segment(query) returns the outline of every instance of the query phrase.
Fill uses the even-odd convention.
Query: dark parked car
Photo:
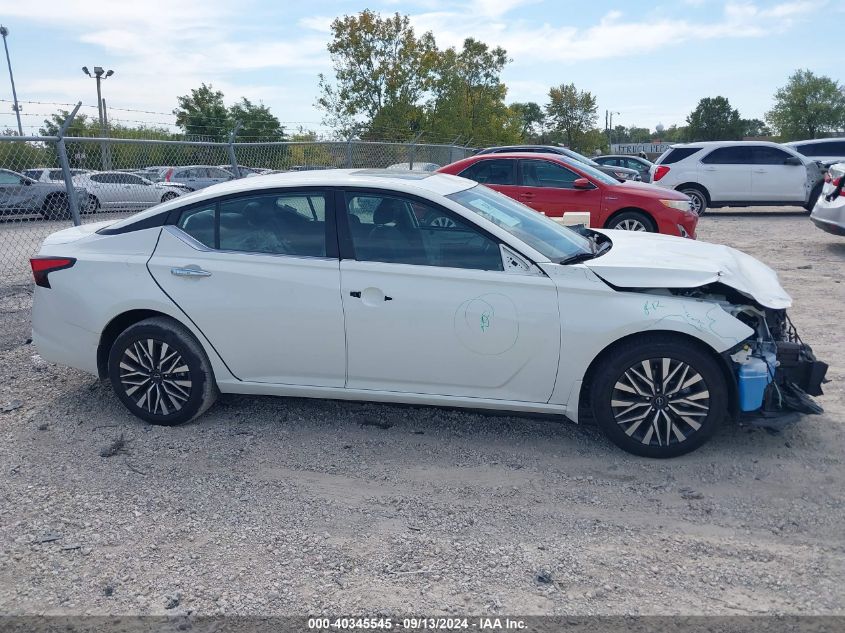
[[[629,155],[603,155],[594,158],[595,162],[605,167],[618,168],[622,167],[636,170],[639,174],[642,182],[651,182],[650,170],[653,165],[653,163],[647,159],[639,156]]]
[[[511,146],[505,146],[491,147],[480,150],[477,154],[505,153],[518,152],[547,153],[557,154],[579,163],[585,164],[601,171],[620,181],[641,179],[638,171],[624,167],[611,167],[602,165],[587,157],[573,150],[559,146],[531,145],[515,145]]]
[[[70,213],[66,190],[64,183],[44,182],[39,182],[21,174],[7,169],[0,169],[0,216],[31,214],[37,214],[47,219],[58,219],[70,217]],[[76,188],[77,201],[84,201],[87,196],[86,191],[81,188]]]

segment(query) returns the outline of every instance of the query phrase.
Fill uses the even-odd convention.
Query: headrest
[[[385,198],[377,206],[373,214],[373,224],[378,225],[383,225],[392,222],[398,222],[404,209],[402,202],[393,198]]]

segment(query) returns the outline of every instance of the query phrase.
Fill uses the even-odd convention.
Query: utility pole
[[[105,105],[102,97],[101,86],[101,82],[114,74],[113,70],[104,71],[103,67],[95,66],[93,75],[87,67],[83,65],[82,70],[87,76],[96,79],[97,97],[101,138],[105,139],[108,135],[105,117]],[[106,171],[111,168],[111,162],[108,149],[107,142],[104,140],[101,146],[101,159],[103,167]]]
[[[0,35],[2,35],[9,73],[13,97],[13,103],[12,108],[16,115],[19,136],[23,136],[20,112],[21,111],[21,107],[18,102],[8,47],[6,38],[9,32],[7,27],[0,25]]]

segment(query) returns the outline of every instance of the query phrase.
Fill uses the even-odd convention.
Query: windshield
[[[554,262],[570,259],[574,255],[592,253],[592,243],[589,239],[504,195],[494,191],[482,185],[477,186],[446,196],[467,209],[490,221],[527,244]]]
[[[572,158],[588,165],[592,167],[596,168],[600,167],[598,163],[576,151],[572,150],[568,148],[563,148],[568,156]]]

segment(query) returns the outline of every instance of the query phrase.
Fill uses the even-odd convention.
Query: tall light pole
[[[95,66],[93,75],[86,66],[82,66],[82,71],[88,76],[96,80],[98,108],[100,128],[100,133],[102,138],[107,138],[107,131],[105,121],[104,103],[102,97],[101,86],[101,82],[114,74],[113,70],[104,71],[103,67]],[[102,142],[102,160],[104,169],[110,169],[110,158],[107,145],[105,141]]]
[[[612,111],[606,110],[606,121],[608,136],[609,150],[612,154],[612,141],[613,119],[614,114],[620,115],[622,113],[617,111]]]
[[[0,25],[0,35],[2,35],[9,73],[13,97],[13,103],[12,108],[16,114],[19,136],[23,136],[20,113],[21,107],[18,102],[16,92],[12,70],[7,42],[6,38],[9,32],[7,27]]]

